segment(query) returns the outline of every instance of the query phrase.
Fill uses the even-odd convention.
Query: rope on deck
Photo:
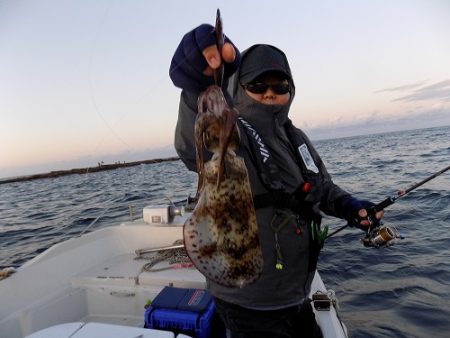
[[[0,280],[6,279],[7,278],[16,271],[16,269],[12,267],[8,267],[1,270],[0,271]]]
[[[142,267],[141,272],[154,272],[178,268],[188,268],[193,267],[193,265],[184,248],[184,247],[179,248],[171,250],[163,250],[142,254],[139,258],[150,260]],[[155,268],[155,265],[159,263],[164,261],[168,262],[169,266],[159,268]],[[179,239],[174,242],[173,245],[182,245],[184,240]]]

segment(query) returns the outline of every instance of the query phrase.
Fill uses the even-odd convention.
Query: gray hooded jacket
[[[241,67],[229,80],[228,94],[239,113],[257,132],[268,150],[273,162],[277,164],[279,175],[286,192],[293,193],[307,180],[305,173],[319,178],[320,189],[314,190],[305,198],[315,202],[320,209],[328,214],[336,216],[335,201],[341,197],[348,194],[333,183],[321,159],[306,135],[300,130],[294,127],[288,117],[289,109],[295,94],[295,89],[287,59],[279,49],[266,45],[256,45],[243,53]],[[302,303],[309,294],[315,268],[317,257],[310,257],[312,246],[308,224],[297,217],[290,217],[288,223],[277,232],[278,241],[283,259],[283,269],[276,269],[275,235],[274,231],[281,219],[273,217],[279,207],[271,205],[256,209],[259,235],[264,261],[263,273],[256,282],[240,289],[223,287],[209,280],[208,287],[213,296],[244,307],[259,309],[272,309],[283,308]],[[254,100],[246,94],[240,83],[243,79],[265,71],[278,69],[287,74],[291,87],[291,95],[289,103],[283,106],[265,105]],[[175,135],[175,147],[181,159],[191,171],[196,171],[194,136],[194,128],[197,106],[198,93],[189,92],[184,90],[181,95],[178,120]],[[253,196],[267,194],[270,189],[261,178],[261,173],[256,164],[259,155],[253,150],[251,136],[242,123],[238,123],[240,129],[241,141],[237,154],[243,158],[247,167]],[[301,170],[297,148],[292,143],[286,132],[286,126],[291,126],[290,132],[305,145],[314,162],[314,166],[319,172],[307,172],[312,168]],[[271,62],[272,58],[279,61],[276,65]],[[310,258],[314,261],[312,270]]]

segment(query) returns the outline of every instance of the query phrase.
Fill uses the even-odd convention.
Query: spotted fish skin
[[[197,165],[199,175],[198,200],[191,217],[185,222],[183,230],[185,248],[190,258],[198,270],[207,278],[218,284],[229,287],[242,287],[256,281],[261,273],[263,266],[263,261],[258,234],[256,216],[246,167],[243,159],[237,156],[234,151],[239,142],[239,135],[235,122],[237,115],[227,107],[221,88],[212,85],[206,92],[200,96],[199,105],[199,113],[196,120]],[[209,162],[203,163],[202,154],[203,143],[214,154]]]

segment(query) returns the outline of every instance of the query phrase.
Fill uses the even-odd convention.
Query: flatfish
[[[208,279],[226,287],[242,287],[256,281],[262,271],[263,261],[258,235],[256,216],[246,167],[243,159],[237,156],[235,152],[239,144],[239,133],[236,123],[238,112],[234,109],[229,109],[220,86],[209,86],[205,92],[200,95],[198,103],[199,108],[195,125],[195,135],[198,179],[197,198],[197,203],[191,216],[185,223],[183,230],[185,248],[191,260],[197,269]],[[203,162],[203,146],[214,154],[208,162]]]

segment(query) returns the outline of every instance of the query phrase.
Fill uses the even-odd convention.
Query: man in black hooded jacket
[[[175,135],[175,147],[181,159],[190,170],[196,171],[194,135],[194,127],[199,93],[213,83],[213,71],[223,61],[225,65],[225,81],[228,85],[227,101],[239,111],[240,116],[238,125],[242,139],[236,154],[243,158],[247,168],[255,206],[258,225],[258,231],[264,262],[262,274],[256,282],[242,288],[228,288],[208,280],[208,288],[215,299],[218,311],[233,338],[268,337],[322,337],[321,331],[316,322],[308,297],[315,271],[319,252],[323,244],[320,227],[320,212],[348,220],[352,224],[363,228],[369,226],[366,209],[374,204],[358,200],[334,184],[321,159],[306,135],[294,126],[288,116],[289,109],[295,95],[295,87],[288,61],[284,53],[276,47],[262,44],[253,46],[241,54],[228,37],[220,55],[216,46],[213,26],[201,25],[184,36],[173,57],[169,75],[176,86],[182,88],[178,120]],[[376,218],[382,218],[382,212],[378,212]]]

